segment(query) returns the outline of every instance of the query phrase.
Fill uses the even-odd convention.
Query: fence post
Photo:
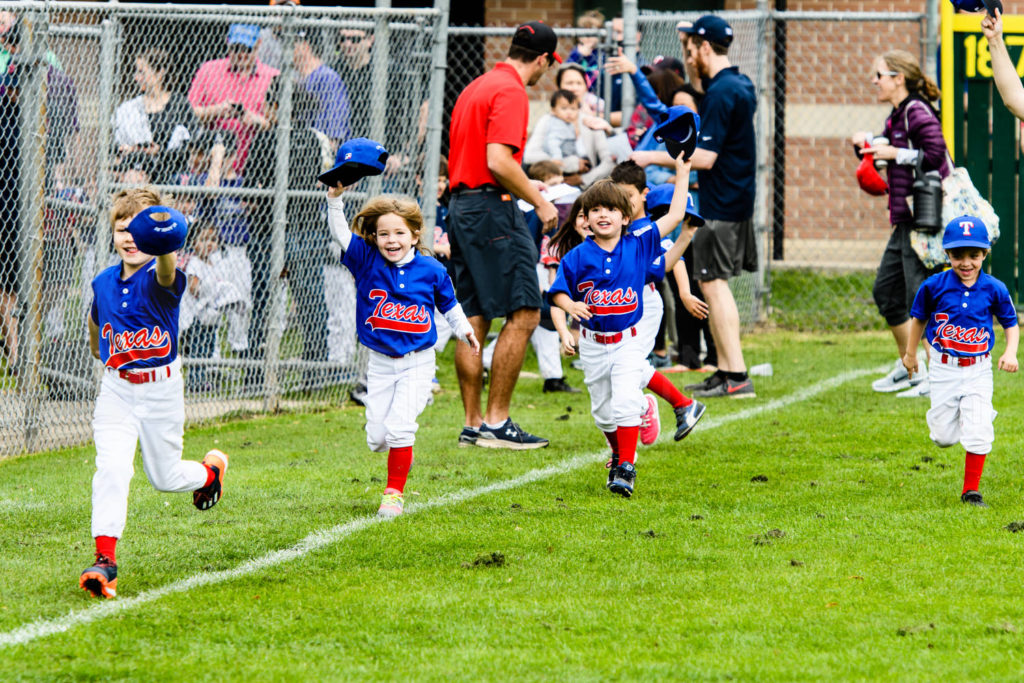
[[[637,60],[637,43],[636,39],[638,7],[637,0],[623,0],[623,52],[625,57],[635,64]],[[630,75],[622,74],[621,109],[622,114],[621,127],[624,131],[629,125],[632,117],[635,102],[635,92]]]
[[[32,451],[38,448],[41,399],[40,357],[41,311],[41,261],[45,181],[46,109],[46,58],[47,17],[44,10],[31,12],[21,17],[23,28],[19,69],[26,69],[28,77],[16,86],[18,100],[21,104],[17,145],[19,156],[19,228],[20,232],[19,301],[24,313],[19,336],[19,362],[21,369],[19,388],[24,401],[24,434],[25,450]]]
[[[436,193],[443,128],[444,87],[447,74],[447,51],[449,8],[449,0],[435,0],[434,6],[439,12],[434,33],[430,82],[429,87],[426,150],[423,173],[424,180],[421,192],[421,207],[424,217],[424,243],[432,249],[437,204]]]
[[[281,390],[278,374],[281,337],[281,329],[277,323],[285,314],[281,300],[283,284],[280,273],[284,269],[292,121],[292,102],[295,78],[294,61],[294,17],[292,12],[284,16],[282,32],[282,78],[277,120],[276,159],[270,257],[270,270],[267,295],[271,297],[268,308],[270,314],[263,323],[266,327],[264,362],[264,410],[273,411],[278,408]]]
[[[372,102],[371,111],[371,125],[370,138],[388,147],[389,141],[385,140],[387,128],[386,120],[389,115],[409,115],[409,112],[387,112],[388,96],[388,67],[390,60],[390,13],[382,12],[375,19],[374,39],[372,60],[371,83]],[[371,197],[381,193],[383,185],[383,176],[373,176],[368,179],[367,196]],[[391,0],[376,0],[375,7],[383,9],[391,9]],[[397,150],[388,149],[389,153],[396,153]],[[361,136],[365,133],[355,132]]]

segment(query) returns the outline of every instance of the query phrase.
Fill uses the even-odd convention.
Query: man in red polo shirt
[[[259,43],[260,28],[256,25],[244,24],[231,24],[227,36],[227,58],[207,61],[200,66],[192,81],[187,97],[198,119],[205,125],[234,133],[237,137],[236,172],[242,173],[254,135],[271,128],[272,123],[264,114],[267,94],[274,78],[279,74],[278,70],[258,61],[255,53]]]
[[[451,114],[449,175],[452,191],[448,223],[456,295],[479,339],[485,339],[494,318],[507,319],[499,334],[490,373],[490,389],[485,413],[481,413],[482,358],[471,351],[457,348],[455,358],[465,412],[465,425],[459,437],[460,444],[498,448],[529,449],[546,447],[549,441],[522,430],[509,416],[511,398],[530,337],[540,318],[541,296],[536,274],[538,251],[515,200],[518,196],[533,205],[546,231],[556,224],[557,211],[522,170],[521,161],[527,137],[529,104],[525,86],[536,84],[554,60],[560,62],[554,30],[535,20],[517,27],[506,59],[468,85],[460,95]]]

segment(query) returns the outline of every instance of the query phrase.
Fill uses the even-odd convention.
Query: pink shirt
[[[263,115],[266,100],[266,96],[272,81],[280,71],[258,61],[255,70],[248,73],[230,71],[228,58],[207,61],[200,66],[191,84],[187,98],[192,107],[205,107],[229,101],[241,104],[245,109]],[[255,130],[242,124],[241,120],[236,118],[218,118],[213,125],[236,134],[238,145],[238,151],[235,168],[238,173],[242,171]]]

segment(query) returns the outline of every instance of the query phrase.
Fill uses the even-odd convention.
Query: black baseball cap
[[[537,21],[531,21],[518,26],[512,40],[512,44],[535,52],[549,54],[557,63],[562,63],[562,58],[557,53],[557,37],[553,30],[543,22]]]
[[[700,36],[706,40],[726,47],[730,46],[734,36],[732,27],[723,19],[714,15],[705,15],[701,17],[689,27],[682,27],[677,29],[682,33]]]

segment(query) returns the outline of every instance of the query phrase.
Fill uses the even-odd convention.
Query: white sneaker
[[[897,398],[909,398],[928,397],[930,394],[930,385],[926,376],[923,380],[912,386],[908,389],[897,394]]]
[[[917,385],[923,380],[923,372],[911,380],[901,359],[896,361],[894,368],[885,377],[875,381],[872,384],[872,389],[877,392],[887,393],[904,390]]]

